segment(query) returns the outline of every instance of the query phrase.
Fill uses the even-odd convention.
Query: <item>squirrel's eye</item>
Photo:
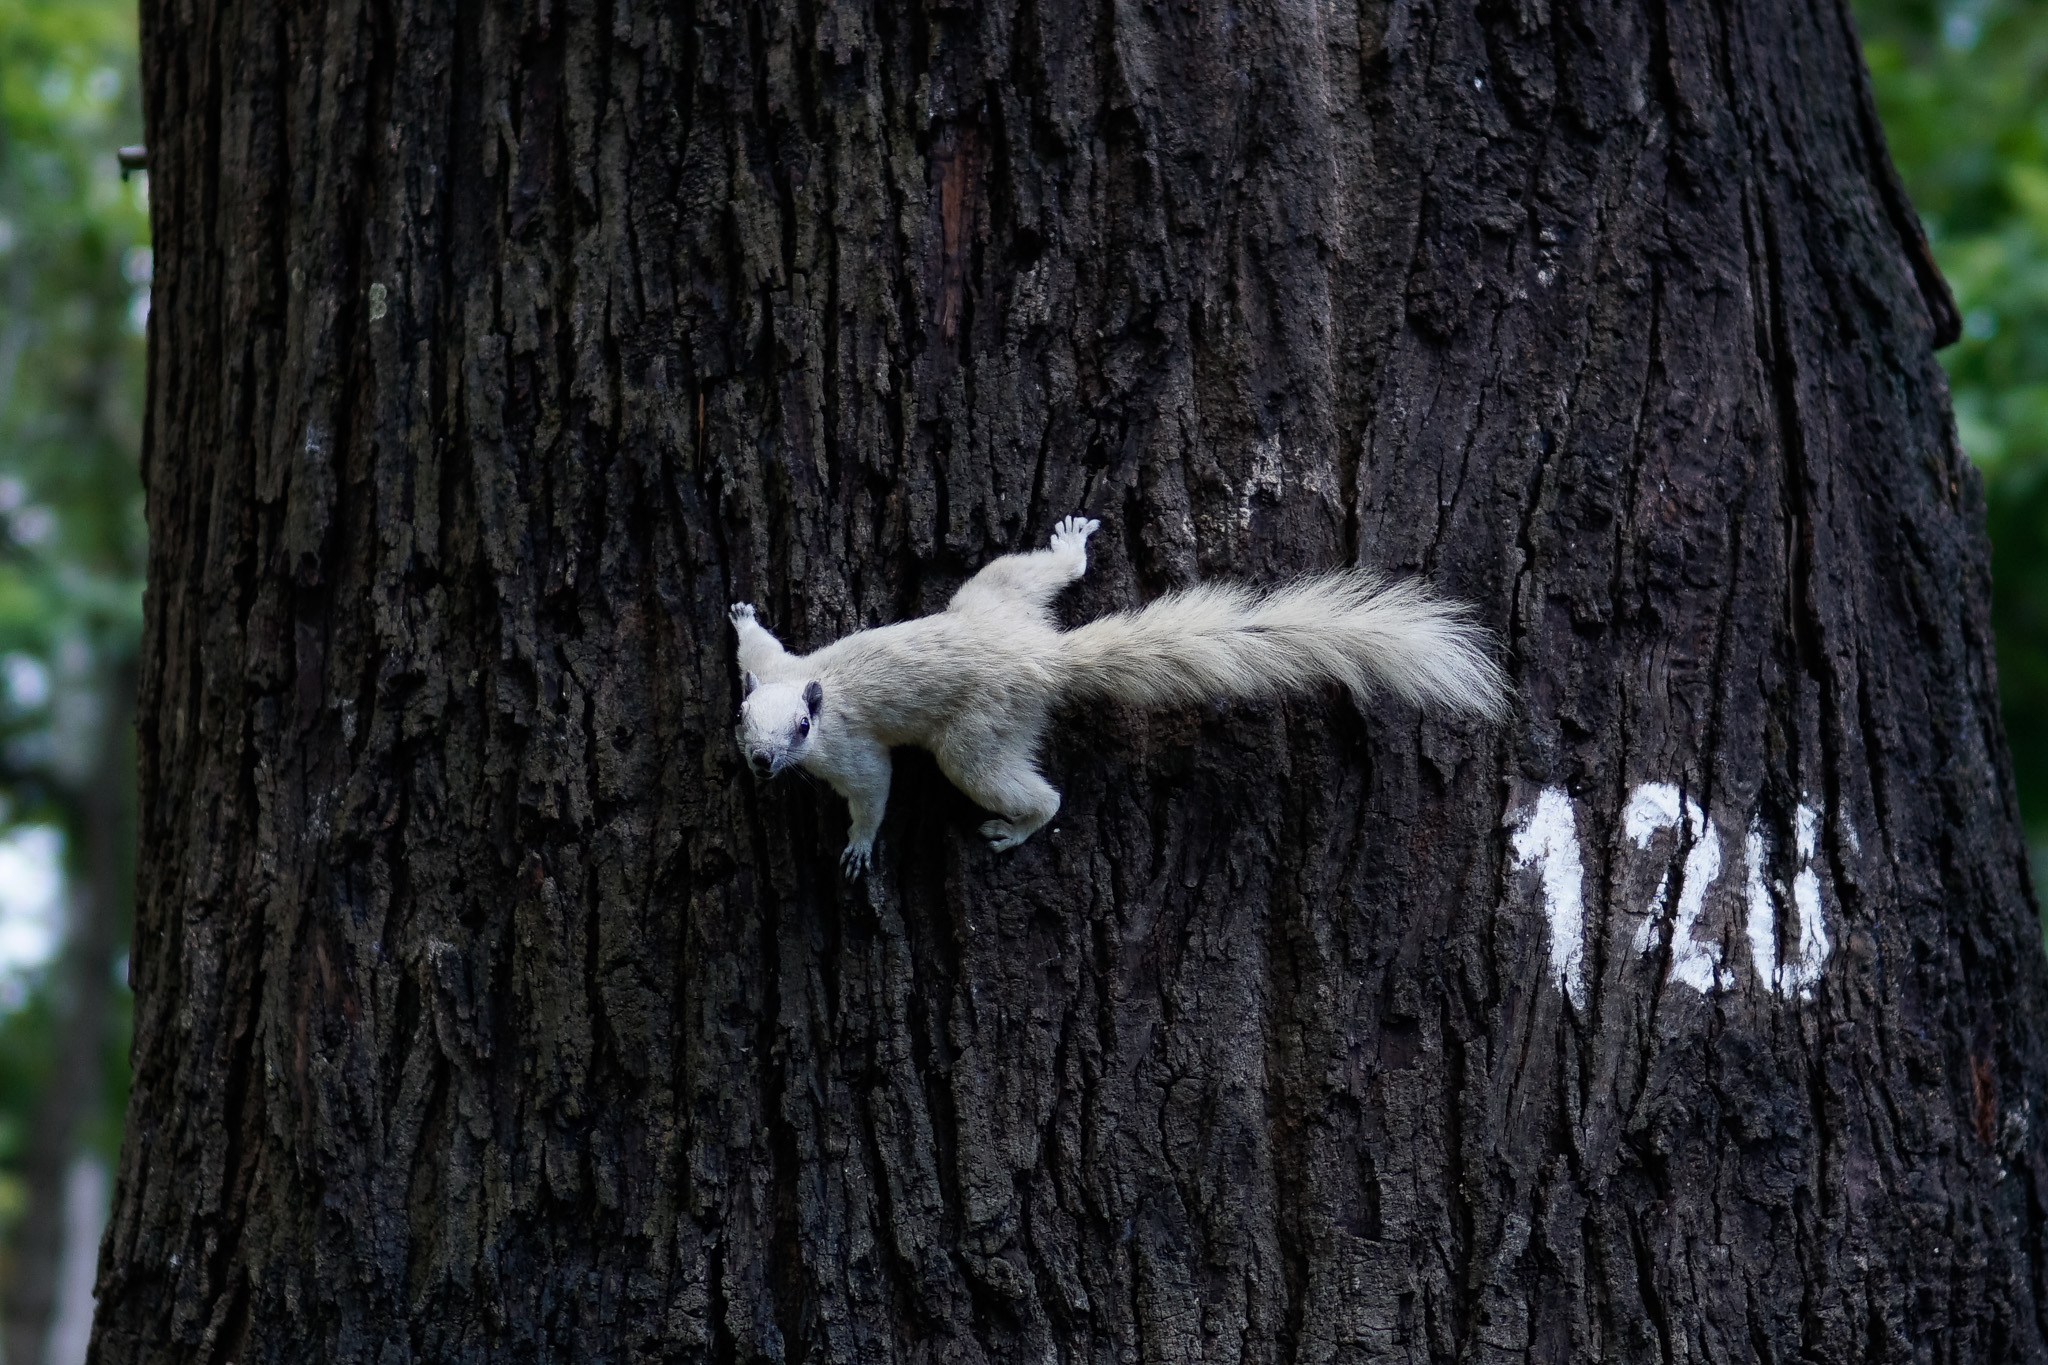
[[[797,733],[800,738],[808,735],[810,727],[810,721],[807,719],[800,719],[797,729]]]

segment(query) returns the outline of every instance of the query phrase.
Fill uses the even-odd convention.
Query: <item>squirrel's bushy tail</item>
[[[1165,596],[1141,610],[1104,616],[1062,636],[1066,694],[1079,699],[1112,699],[1143,706],[1185,704],[1216,697],[1253,698],[1300,690],[1328,682],[1342,683],[1362,700],[1383,689],[1414,703],[1499,718],[1508,707],[1505,679],[1488,651],[1489,636],[1462,607],[1438,600],[1411,582],[1388,582],[1367,571],[1352,570],[1307,577],[1266,594],[1238,584],[1207,584]]]

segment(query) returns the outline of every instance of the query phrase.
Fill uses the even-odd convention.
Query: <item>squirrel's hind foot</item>
[[[979,826],[979,833],[990,842],[992,851],[1001,853],[1013,849],[1029,839],[1039,826],[1022,828],[1008,820],[992,819]]]
[[[1058,523],[1050,540],[1054,548],[1065,548],[1084,549],[1088,538],[1100,528],[1100,521],[1079,516],[1068,516]]]

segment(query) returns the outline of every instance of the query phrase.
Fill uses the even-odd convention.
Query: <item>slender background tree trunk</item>
[[[1849,21],[1839,4],[1071,4],[447,5],[144,3],[155,240],[135,1085],[100,1287],[99,1361],[1107,1361],[2041,1359],[2045,1345],[2043,963],[1994,698],[1980,504],[1931,351],[1955,322],[1881,145]],[[737,690],[725,605],[747,599],[796,647],[940,606],[967,573],[1078,510],[1105,519],[1074,619],[1215,575],[1262,580],[1360,558],[1466,598],[1505,639],[1523,705],[1497,730],[1319,695],[1279,705],[1066,716],[1046,760],[1067,801],[1057,827],[1000,857],[926,757],[903,755],[875,876],[849,890],[834,872],[846,815],[829,791],[750,779],[729,737]]]
[[[64,931],[51,974],[54,1045],[51,1076],[26,1133],[21,1171],[25,1205],[13,1241],[4,1338],[4,1365],[64,1365],[80,1356],[53,1351],[53,1334],[66,1310],[67,1269],[78,1265],[77,1239],[83,1233],[88,1258],[104,1211],[105,1162],[90,1149],[90,1124],[108,1105],[105,1087],[110,1050],[115,1044],[115,968],[134,833],[128,802],[136,682],[133,658],[102,659],[62,681],[88,694],[75,700],[86,719],[61,739],[64,757],[50,766],[76,847],[69,851]],[[98,1190],[99,1208],[79,1208]]]

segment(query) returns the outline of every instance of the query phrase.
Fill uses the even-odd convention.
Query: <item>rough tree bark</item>
[[[1102,1361],[2039,1359],[2048,1353],[2042,958],[1994,698],[1978,484],[1956,446],[1934,351],[1953,312],[1890,170],[1841,3],[1185,3],[376,5],[145,0],[155,248],[135,1087],[100,1289],[99,1361]],[[1360,557],[1469,599],[1506,640],[1521,711],[1498,731],[1320,695],[1280,705],[1068,716],[1046,759],[1067,800],[1057,828],[998,858],[927,758],[904,755],[874,878],[848,890],[834,872],[845,811],[822,789],[756,784],[738,762],[727,602],[748,599],[796,646],[941,605],[965,574],[1079,509],[1106,521],[1075,618],[1213,575],[1272,578]]]

